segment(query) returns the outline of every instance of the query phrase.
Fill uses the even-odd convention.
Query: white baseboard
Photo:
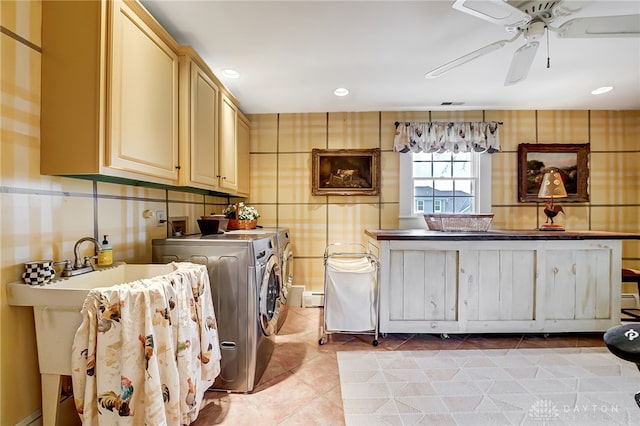
[[[15,426],[42,426],[42,414],[41,410],[37,410],[21,420],[17,423],[16,422]]]
[[[304,291],[304,307],[322,307],[324,304],[324,294],[320,292],[310,292]]]
[[[81,422],[76,410],[74,400],[72,396],[69,396],[60,401],[57,414],[57,426],[63,425],[64,426],[81,426]],[[14,425],[17,426],[43,426],[42,412],[41,410],[37,410]]]

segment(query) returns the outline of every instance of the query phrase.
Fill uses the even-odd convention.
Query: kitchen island
[[[640,234],[589,231],[577,232],[565,231],[491,230],[487,232],[443,232],[418,229],[366,230],[370,251],[380,259],[379,298],[380,333],[522,333],[585,332],[604,331],[620,323],[621,248],[623,239],[640,239]]]

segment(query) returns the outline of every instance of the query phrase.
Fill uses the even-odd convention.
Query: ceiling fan
[[[425,78],[435,78],[459,66],[499,49],[523,36],[525,44],[515,51],[504,85],[506,86],[515,84],[526,79],[539,45],[539,40],[547,30],[556,32],[560,38],[623,37],[640,37],[640,14],[613,16],[585,17],[572,19],[557,27],[551,25],[556,18],[568,16],[580,10],[584,2],[570,2],[563,0],[550,0],[544,1],[532,0],[494,0],[456,0],[452,7],[455,9],[495,24],[504,26],[507,32],[513,34],[511,38],[497,41],[453,60],[425,74]]]

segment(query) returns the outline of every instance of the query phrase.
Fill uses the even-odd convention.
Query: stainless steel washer
[[[260,233],[268,234],[275,233],[277,238],[277,255],[280,263],[281,277],[281,291],[279,299],[280,304],[276,332],[278,332],[283,325],[287,317],[288,311],[287,301],[288,295],[293,284],[293,265],[294,261],[293,254],[293,246],[290,240],[290,232],[288,227],[265,227],[248,230],[237,230],[227,231],[227,234],[251,234]]]
[[[166,263],[174,261],[186,261],[206,265],[210,274],[213,302],[217,320],[222,357],[221,362],[221,372],[211,389],[223,390],[249,393],[259,381],[271,356],[274,345],[273,338],[277,325],[279,313],[278,299],[281,289],[279,261],[276,253],[277,239],[274,233],[261,234],[224,234],[201,236],[201,234],[152,240],[152,262],[157,263]]]

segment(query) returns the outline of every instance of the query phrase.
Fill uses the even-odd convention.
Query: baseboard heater
[[[634,309],[638,308],[639,305],[638,296],[632,293],[622,293],[621,296],[621,308],[624,309]]]

